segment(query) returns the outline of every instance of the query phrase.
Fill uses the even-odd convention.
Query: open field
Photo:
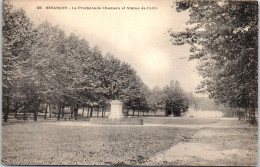
[[[97,126],[99,125],[92,126],[87,122],[77,122],[65,121],[29,123],[21,123],[2,126],[2,163],[6,165],[257,165],[257,129],[244,122],[231,119],[212,118],[203,122],[203,118],[171,118],[172,124],[156,124],[146,123],[142,126]],[[158,118],[162,123],[166,118]],[[167,118],[167,122],[171,119]],[[157,123],[161,122],[157,120]]]

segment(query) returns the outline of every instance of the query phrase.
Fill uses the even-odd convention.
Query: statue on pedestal
[[[118,87],[117,82],[114,82],[112,85],[112,101],[110,102],[111,106],[111,110],[110,112],[109,119],[120,119],[124,118],[124,116],[122,110],[123,103],[119,100],[118,99]]]
[[[118,87],[116,82],[115,81],[112,85],[112,98],[113,100],[117,100],[118,96]]]

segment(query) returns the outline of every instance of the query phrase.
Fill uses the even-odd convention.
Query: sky
[[[139,1],[135,0],[110,0],[106,1],[102,0],[78,0],[74,1],[66,0],[53,1],[47,0],[43,1],[19,0],[13,0],[11,1],[15,8],[21,8],[25,10],[26,14],[36,25],[48,20],[52,25],[57,25],[68,34],[73,33],[87,40],[92,47],[96,45],[101,49],[103,54],[110,53],[122,61],[129,63],[136,71],[146,85],[151,88],[157,85],[160,87],[167,85],[172,80],[178,80],[184,90],[195,93],[197,87],[201,80],[196,70],[196,61],[188,61],[189,51],[189,46],[175,46],[171,44],[169,30],[177,31],[181,31],[185,30],[185,23],[188,19],[188,12],[178,13],[171,7],[174,1],[166,0],[143,0]],[[46,7],[68,7],[63,10],[55,9],[46,9]],[[101,9],[92,10],[82,9],[84,7],[101,7]],[[119,7],[120,10],[103,9],[103,7]],[[140,8],[138,9],[128,9],[127,7]],[[144,10],[140,9],[143,7],[147,8]],[[42,9],[37,9],[40,5]],[[197,96],[203,96],[198,93]]]

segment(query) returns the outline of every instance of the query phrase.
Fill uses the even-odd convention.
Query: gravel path
[[[184,142],[180,142],[176,145],[174,145],[168,149],[153,156],[150,159],[141,165],[187,165],[196,166],[200,165],[205,166],[256,166],[258,162],[258,155],[257,132],[257,127],[251,127],[249,124],[230,119],[222,119],[217,122],[214,126],[205,127],[192,136],[190,140]]]

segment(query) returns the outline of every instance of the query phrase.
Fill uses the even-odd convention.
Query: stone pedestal
[[[90,124],[97,125],[132,125],[143,125],[143,120],[138,118],[124,118],[123,111],[122,113],[123,108],[123,104],[121,101],[117,100],[114,100],[110,102],[111,106],[110,116],[109,114],[108,118],[94,118],[90,118]]]
[[[117,100],[113,100],[109,103],[111,104],[111,109],[109,117],[109,119],[123,119],[124,117],[122,110],[122,107],[123,103],[121,101]]]

